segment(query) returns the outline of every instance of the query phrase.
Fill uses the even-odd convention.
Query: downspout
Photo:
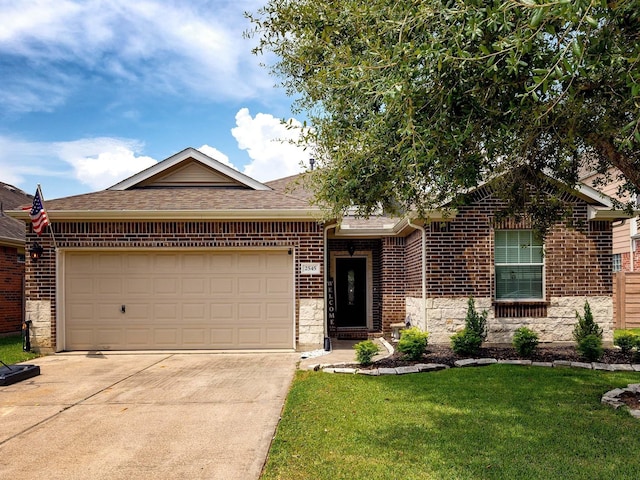
[[[329,269],[328,271],[328,259],[329,255],[328,242],[328,230],[337,226],[337,222],[327,225],[323,228],[323,249],[324,253],[323,258],[324,264],[323,266],[324,270],[323,289],[324,311],[324,351],[330,351],[331,349],[328,324],[328,291],[327,286]]]
[[[415,228],[421,232],[422,240],[422,282],[422,320],[424,325],[427,332],[429,331],[429,317],[427,309],[426,300],[426,232],[424,227],[417,225],[413,224],[410,218],[408,218],[408,226]]]

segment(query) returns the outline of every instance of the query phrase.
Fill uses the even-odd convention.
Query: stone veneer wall
[[[315,299],[300,299],[299,304],[299,332],[298,341],[300,349],[313,348],[323,344],[325,332],[324,329],[324,300],[320,297]]]
[[[613,302],[610,296],[594,296],[592,297],[552,297],[549,303],[546,317],[536,318],[525,317],[521,318],[495,318],[491,298],[474,298],[477,312],[487,310],[488,337],[486,342],[501,344],[511,344],[514,332],[517,328],[525,326],[538,333],[540,341],[560,343],[573,342],[572,332],[576,323],[576,311],[583,316],[585,300],[589,302],[595,320],[603,329],[603,341],[610,345],[613,340],[613,325],[611,320],[613,313]],[[469,298],[427,298],[426,323],[419,320],[414,324],[430,333],[429,342],[433,344],[449,344],[451,335],[464,328]],[[421,319],[422,298],[407,297],[408,314],[414,319]]]
[[[296,335],[299,344],[300,325],[304,325],[304,341],[309,341],[312,337],[319,338],[316,330],[324,325],[324,319],[320,320],[317,310],[307,308],[306,299],[314,303],[323,300],[323,230],[319,223],[311,221],[150,221],[104,221],[100,222],[53,222],[52,227],[54,231],[58,248],[85,249],[89,250],[104,248],[137,249],[169,248],[178,250],[182,248],[253,248],[290,247],[295,249],[296,259],[296,284],[295,288],[296,302],[299,309],[304,308],[304,313],[296,309]],[[32,345],[35,350],[56,350],[57,277],[55,248],[49,233],[38,237],[28,228],[26,251],[37,240],[44,248],[43,257],[34,263],[27,255],[25,288],[27,315],[34,323],[35,333],[32,337]],[[321,264],[321,275],[300,275],[300,264],[309,262]]]

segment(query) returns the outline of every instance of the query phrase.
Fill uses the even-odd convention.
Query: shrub
[[[614,339],[614,345],[619,346],[623,354],[629,354],[633,349],[639,345],[640,341],[640,337],[630,332],[620,332]]]
[[[422,356],[426,349],[429,333],[421,331],[418,327],[413,327],[401,331],[400,338],[396,348],[407,358],[411,360],[419,360]]]
[[[576,310],[576,318],[578,321],[574,328],[573,336],[575,341],[579,344],[581,340],[590,335],[595,335],[602,341],[603,330],[595,322],[588,301],[586,301],[584,308],[584,316],[581,316]]]
[[[354,349],[356,350],[356,358],[359,363],[363,365],[368,365],[372,363],[372,359],[375,354],[379,351],[378,345],[371,340],[365,340],[354,345]]]
[[[530,357],[538,346],[539,340],[537,333],[526,327],[521,327],[515,331],[513,339],[513,346],[519,355],[525,357]]]
[[[589,334],[582,338],[578,343],[577,349],[581,354],[584,357],[589,361],[596,361],[602,357],[604,350],[601,336],[594,334]]]
[[[473,297],[470,297],[468,301],[468,308],[465,320],[465,329],[473,333],[484,341],[487,337],[487,326],[486,321],[488,313],[485,309],[482,313],[478,313],[475,308],[475,303]]]
[[[451,338],[451,347],[454,352],[459,355],[475,355],[478,351],[483,341],[483,339],[475,332],[466,328],[454,334]]]

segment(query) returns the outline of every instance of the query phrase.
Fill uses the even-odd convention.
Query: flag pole
[[[57,251],[58,248],[57,243],[51,223],[51,219],[48,219],[48,225],[52,240],[53,240],[54,249]],[[43,194],[41,190],[41,185],[37,183],[37,189],[42,203],[42,207],[45,212],[47,212],[47,219],[48,217],[48,213],[44,203],[44,198]]]

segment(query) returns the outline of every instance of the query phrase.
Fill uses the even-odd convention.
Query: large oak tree
[[[599,1],[539,0],[451,1],[403,0],[270,0],[260,11],[247,14],[254,24],[248,35],[257,39],[256,52],[274,52],[278,61],[270,67],[295,99],[295,106],[309,118],[320,167],[313,172],[313,183],[317,188],[317,201],[337,216],[356,205],[365,216],[380,206],[425,213],[490,178],[506,178],[502,192],[514,209],[534,216],[542,224],[562,213],[561,203],[544,194],[544,173],[573,186],[582,171],[618,169],[632,194],[640,190],[640,0]],[[524,180],[534,186],[530,190],[522,187]]]

